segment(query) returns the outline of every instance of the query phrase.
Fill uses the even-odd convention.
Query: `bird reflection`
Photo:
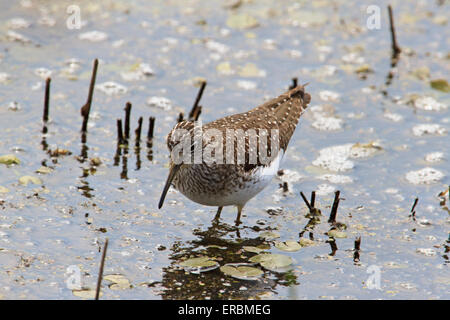
[[[221,266],[230,263],[246,263],[256,254],[243,250],[244,245],[255,247],[268,244],[268,242],[256,234],[252,237],[243,237],[240,233],[253,234],[255,229],[266,231],[271,230],[270,226],[262,230],[259,226],[237,226],[224,223],[219,220],[213,220],[210,226],[205,229],[196,228],[193,232],[197,239],[185,242],[179,241],[175,242],[170,249],[171,253],[169,257],[172,261],[169,266],[163,268],[163,278],[160,284],[163,288],[161,295],[163,299],[242,299],[257,298],[273,294],[278,285],[289,286],[297,283],[297,277],[293,272],[277,273],[266,270],[262,277],[257,280],[241,280],[230,277],[222,273],[219,268],[214,270],[198,274],[189,273],[177,265],[182,260],[200,256],[215,257]]]

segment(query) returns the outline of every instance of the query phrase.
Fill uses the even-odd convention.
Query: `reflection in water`
[[[128,160],[128,145],[127,145],[123,148],[122,163],[122,170],[120,174],[121,179],[123,179],[127,180],[128,178],[128,164],[127,166]]]
[[[163,299],[244,299],[266,297],[275,293],[277,285],[287,286],[298,285],[297,276],[291,271],[280,273],[266,270],[261,278],[257,280],[241,280],[227,276],[218,269],[198,274],[189,273],[177,265],[182,260],[199,256],[215,257],[221,266],[230,263],[247,263],[250,257],[257,254],[242,250],[245,245],[254,247],[270,243],[260,237],[241,237],[241,232],[246,231],[251,233],[256,229],[262,231],[269,231],[270,227],[262,229],[258,226],[254,227],[244,226],[238,227],[215,221],[205,230],[193,230],[197,239],[185,242],[178,241],[172,244],[170,258],[172,262],[169,267],[163,268],[162,291],[161,295]]]
[[[88,179],[87,179],[91,173],[93,169],[95,172],[95,168],[86,168],[82,166],[81,168],[82,170],[82,174],[80,177],[81,186],[77,186],[78,190],[82,190],[82,195],[86,197],[87,198],[92,198],[93,196],[91,192],[91,191],[95,191],[89,185]],[[88,158],[88,152],[89,148],[86,143],[87,141],[86,133],[82,131],[81,138],[81,149],[80,154],[77,158],[77,160],[81,163],[79,164],[84,164]]]
[[[136,169],[135,169],[136,171],[140,170],[142,161],[141,163],[140,150],[141,150],[139,146],[135,147],[136,164]]]

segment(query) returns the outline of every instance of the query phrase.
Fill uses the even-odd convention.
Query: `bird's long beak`
[[[182,165],[178,164],[171,167],[170,171],[168,176],[162,193],[160,199],[158,206],[158,210],[159,208],[160,210],[163,205],[166,195],[175,176],[181,166]]]

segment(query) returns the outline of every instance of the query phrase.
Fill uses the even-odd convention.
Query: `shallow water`
[[[70,277],[67,267],[76,266],[85,288],[95,288],[102,244],[110,238],[104,274],[122,274],[132,286],[116,287],[106,280],[102,291],[104,299],[252,298],[271,299],[449,299],[449,195],[437,196],[449,186],[449,93],[430,88],[430,79],[449,79],[449,6],[438,1],[392,1],[399,44],[403,50],[396,66],[392,67],[386,1],[316,1],[312,3],[304,1],[234,1],[235,9],[216,1],[107,1],[100,5],[80,0],[81,30],[67,28],[69,1],[23,1],[0,4],[0,128],[0,156],[13,153],[20,161],[20,165],[0,165],[0,280],[0,299],[79,299],[65,283]],[[162,210],[156,208],[167,173],[168,155],[165,138],[181,112],[188,113],[198,92],[198,77],[208,80],[202,100],[202,121],[207,122],[232,113],[243,112],[285,91],[295,76],[306,86],[313,99],[292,139],[283,166],[285,173],[245,206],[242,225],[234,227],[235,208],[225,208],[219,225],[211,222],[216,209],[197,205],[172,189]],[[245,252],[242,247],[270,244],[269,252],[288,255],[295,260],[288,272],[265,271],[262,278],[253,282],[225,276],[219,269],[192,275],[179,268],[179,261],[199,255],[214,256],[219,263],[246,262],[254,253]],[[139,116],[144,116],[143,138],[148,130],[148,116],[156,117],[155,136],[150,147],[143,141],[140,149],[129,148],[116,155],[116,118],[123,118],[125,102],[132,102],[131,129],[133,138]],[[350,169],[334,173],[316,165],[320,150],[329,146],[361,143],[374,154],[361,158],[343,157]],[[86,144],[80,142],[81,117],[79,109],[86,101],[93,59],[100,59],[96,85],[111,81],[126,87],[126,92],[109,95],[95,88]],[[331,227],[327,220],[336,189],[341,194],[337,220],[347,226],[346,238],[330,239],[326,234]],[[307,209],[298,192],[303,191],[308,198],[312,190],[317,190],[316,207],[323,211],[319,222],[310,228]],[[444,175],[430,184],[414,184],[406,178],[407,173],[431,167]],[[412,93],[432,97],[444,106],[441,111],[423,110],[405,101]],[[51,71],[50,120],[46,136],[41,133],[46,71]],[[276,241],[298,240],[300,234],[317,242],[294,252],[284,252],[275,247]],[[375,3],[381,10],[380,30],[366,29],[367,7]],[[413,128],[421,124],[439,124],[444,130],[439,134],[414,135]],[[228,19],[246,13],[255,19],[246,29],[235,28]],[[166,97],[173,104],[167,110],[146,104],[148,97]],[[105,32],[106,39],[96,42],[80,39],[79,35],[92,31]],[[21,185],[18,178],[28,175],[40,177],[42,185]],[[319,179],[324,174],[345,175],[347,183]],[[443,152],[443,160],[436,162],[425,161],[426,154]],[[155,75],[139,74],[139,64],[149,64]],[[276,232],[280,238],[268,241],[260,237],[264,231]],[[355,260],[354,240],[361,236],[359,260]],[[47,150],[70,150],[70,155],[51,156]],[[338,130],[321,130],[334,118]],[[414,219],[409,216],[415,197],[419,198]],[[35,173],[41,167],[51,168],[50,174]],[[27,37],[27,42],[11,40],[18,34]],[[379,288],[373,288],[370,279],[379,279]],[[287,180],[288,192],[279,187]],[[100,158],[98,167],[90,160]]]

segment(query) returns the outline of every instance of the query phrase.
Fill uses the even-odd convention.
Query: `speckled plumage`
[[[310,95],[304,91],[304,86],[299,86],[247,112],[222,118],[201,126],[203,133],[209,129],[216,129],[223,133],[224,155],[226,146],[226,129],[241,129],[245,131],[253,129],[259,134],[259,129],[266,129],[269,134],[267,141],[270,152],[270,129],[279,129],[279,149],[276,154],[270,155],[272,162],[262,164],[258,156],[257,163],[250,163],[249,156],[253,146],[246,137],[244,145],[233,144],[234,152],[234,164],[198,163],[175,165],[171,159],[170,172],[167,184],[160,202],[160,208],[169,185],[172,183],[174,187],[191,200],[200,204],[219,207],[219,214],[222,206],[236,205],[239,211],[238,220],[242,209],[248,200],[265,188],[277,171],[280,163],[300,117],[310,101]],[[172,136],[175,129],[186,129],[191,138],[195,136],[194,123],[190,121],[182,121],[175,126],[166,139],[170,152],[181,139],[176,139]],[[236,157],[239,152],[243,152],[245,156],[245,163],[236,164]],[[208,143],[203,140],[203,150]],[[191,151],[193,160],[194,147],[193,146]]]

